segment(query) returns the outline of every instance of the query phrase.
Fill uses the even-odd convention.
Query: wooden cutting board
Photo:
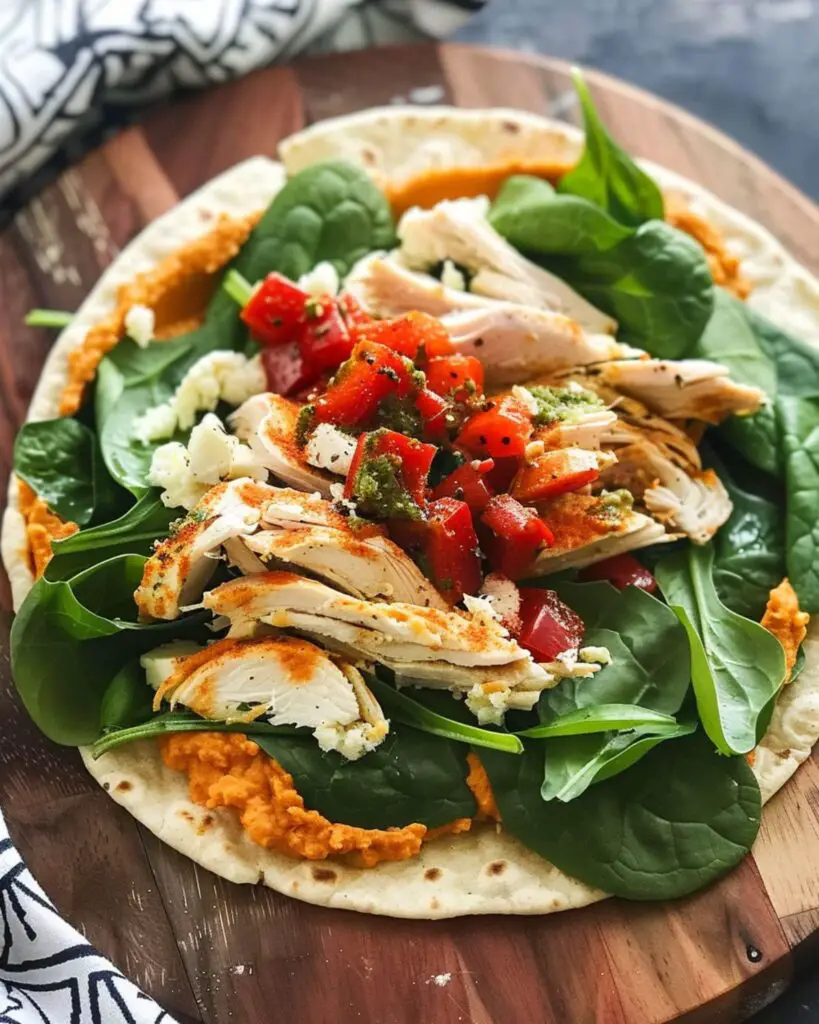
[[[587,909],[544,917],[482,917],[436,922],[390,920],[306,906],[262,888],[230,885],[162,845],[108,798],[85,773],[76,752],[52,746],[37,733],[12,696],[5,628],[0,663],[3,741],[0,745],[0,801],[15,841],[60,911],[128,975],[182,1021],[245,1024],[293,1017],[301,1024],[341,1021],[501,1024],[520,1021],[578,1024],[657,1024],[674,1019],[736,1021],[773,999],[789,982],[796,955],[806,955],[819,924],[819,764],[811,759],[768,809],[754,854],[720,884],[685,900],[659,906],[610,900]],[[430,45],[309,59],[161,107],[68,171],[28,206],[0,238],[0,481],[8,476],[13,441],[53,335],[24,328],[22,316],[33,305],[73,309],[121,247],[148,222],[213,175],[257,152],[274,156],[278,140],[312,121],[374,105],[398,102],[506,105],[576,120],[577,114],[565,64],[515,53]],[[804,196],[736,144],[680,110],[603,75],[588,73],[602,116],[627,151],[653,159],[698,181],[773,230],[798,258],[819,274],[819,211]],[[11,620],[8,588],[3,580],[3,622]]]

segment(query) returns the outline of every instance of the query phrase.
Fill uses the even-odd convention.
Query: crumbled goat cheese
[[[467,291],[467,285],[466,278],[451,260],[447,259],[443,263],[441,278],[441,284],[447,288],[459,291]]]
[[[163,489],[161,499],[167,507],[183,507],[190,510],[212,486],[222,481],[247,477],[258,480],[266,480],[267,472],[250,448],[225,431],[219,418],[209,412],[192,431],[187,447],[179,442],[170,442],[157,448],[153,456],[148,476],[149,483]]]
[[[519,401],[530,414],[531,416],[536,417],[540,411],[540,407],[531,391],[527,388],[516,384],[512,389],[512,396]]]
[[[342,507],[349,515],[357,515],[358,511],[357,506],[352,500],[345,498],[344,493],[344,485],[340,483],[331,483],[329,488],[331,498],[335,504]]]
[[[548,663],[541,663],[544,668],[558,679],[567,678],[574,678],[579,679],[591,677],[612,661],[610,653],[606,647],[583,647],[579,652],[572,649],[562,652],[556,656],[556,660]]]
[[[187,372],[173,395],[165,404],[148,409],[135,423],[135,436],[145,444],[169,437],[178,429],[185,430],[191,428],[199,411],[213,411],[221,400],[238,407],[249,398],[266,390],[266,379],[260,356],[255,356],[249,359],[239,352],[216,351],[202,357]]]
[[[485,579],[481,588],[481,594],[491,605],[498,619],[507,630],[515,636],[520,630],[520,595],[517,587],[512,580],[500,573],[489,573]]]
[[[135,304],[129,308],[124,319],[124,324],[127,335],[141,348],[145,348],[154,340],[155,322],[155,312],[145,305]]]
[[[335,474],[346,477],[350,470],[357,443],[355,438],[343,432],[330,423],[321,423],[314,430],[305,448],[305,458],[308,464]]]
[[[542,695],[539,690],[518,690],[502,684],[491,683],[476,683],[466,695],[466,704],[481,725],[487,724],[502,725],[505,712],[510,709],[523,710],[531,710]]]
[[[298,284],[300,288],[314,298],[319,298],[325,296],[335,297],[339,291],[340,285],[339,275],[332,263],[324,261],[319,263],[310,271],[300,277]]]
[[[336,751],[349,760],[356,760],[374,749],[383,740],[385,733],[384,724],[379,725],[357,722],[347,726],[336,723],[324,724],[314,730],[313,735],[322,751],[327,752],[332,750]]]

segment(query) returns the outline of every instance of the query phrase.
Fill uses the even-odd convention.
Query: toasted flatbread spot
[[[503,873],[508,865],[505,860],[498,860],[490,863],[487,867],[487,872],[488,874],[497,876]]]
[[[337,874],[333,869],[317,867],[313,867],[312,871],[312,875],[315,881],[322,882],[327,882],[331,883],[337,881]]]
[[[430,881],[435,881],[440,877],[442,873],[439,868],[429,868],[424,872],[424,876],[425,880]]]
[[[131,783],[126,780],[123,780],[117,784],[116,789],[117,792],[127,792],[133,788]]]

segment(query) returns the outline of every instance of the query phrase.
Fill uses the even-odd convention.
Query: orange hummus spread
[[[85,386],[92,380],[104,355],[114,348],[124,334],[125,316],[134,304],[144,305],[154,310],[156,318],[155,336],[169,338],[194,328],[201,322],[201,315],[214,289],[216,273],[236,255],[259,218],[260,212],[240,219],[221,216],[209,232],[178,249],[154,267],[120,288],[115,309],[89,330],[81,344],[68,355],[68,381],[63,390],[60,402],[60,416],[73,415],[80,407]]]
[[[272,758],[263,753],[255,742],[237,733],[182,733],[163,737],[160,741],[163,762],[171,769],[188,773],[190,799],[206,808],[230,807],[237,811],[241,822],[251,840],[260,845],[295,858],[322,860],[332,856],[352,855],[363,867],[372,867],[383,861],[401,861],[417,855],[423,843],[443,835],[470,831],[472,819],[462,818],[433,830],[417,822],[400,828],[368,829],[331,822],[316,811],[306,809],[290,775]],[[470,754],[470,773],[467,781],[476,797],[480,817],[498,817],[488,779],[480,763]]]
[[[798,651],[805,637],[810,616],[800,610],[798,598],[789,580],[785,578],[777,587],[771,590],[765,611],[761,620],[761,625],[778,638],[784,649],[786,660],[786,680],[788,680],[794,667]]]
[[[692,211],[684,200],[675,193],[666,193],[665,198],[665,219],[670,225],[683,231],[697,241],[705,251],[714,282],[741,299],[747,298],[753,288],[750,281],[742,274],[740,260],[728,250],[722,233],[702,217]]]
[[[26,482],[18,478],[18,492],[19,510],[25,522],[28,545],[25,555],[31,569],[36,578],[41,576],[52,556],[52,541],[61,539],[76,533],[79,529],[78,525],[72,522],[65,522],[58,516],[51,512],[43,499],[39,498]]]

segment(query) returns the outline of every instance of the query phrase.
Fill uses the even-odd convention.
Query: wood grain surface
[[[234,886],[195,866],[144,831],[86,775],[75,751],[54,747],[39,735],[14,700],[8,665],[9,593],[4,579],[0,695],[4,741],[0,747],[0,800],[15,841],[60,911],[134,980],[183,1022],[259,1022],[293,1016],[302,1024],[357,1021],[497,1024],[529,1020],[554,1024],[655,1024],[680,1018],[690,1021],[740,1021],[787,986],[794,958],[819,928],[819,765],[811,760],[769,807],[754,855],[718,886],[666,906],[609,901],[583,910],[546,917],[484,917],[438,922],[388,920],[302,905],[260,887]],[[0,481],[9,474],[12,443],[53,335],[22,327],[23,313],[34,305],[73,309],[119,250],[145,224],[213,175],[252,153],[275,154],[279,139],[316,119],[392,102],[446,102],[471,107],[506,105],[576,120],[567,67],[556,61],[444,44],[309,59],[163,106],[73,167],[29,205],[0,239]],[[708,126],[654,98],[596,73],[589,80],[605,121],[626,148],[695,179],[773,230],[799,259],[819,273],[819,210],[763,164]],[[443,986],[433,979],[452,974]]]

